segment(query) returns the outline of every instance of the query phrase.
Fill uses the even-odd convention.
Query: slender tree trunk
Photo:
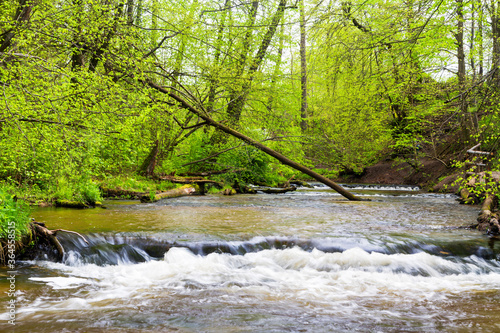
[[[173,74],[172,87],[176,88],[182,69],[182,64],[185,57],[185,51],[187,42],[186,41],[187,37],[186,36],[189,32],[189,28],[180,35],[180,41],[179,50],[178,50],[174,69]],[[192,4],[187,15],[188,19],[192,19],[196,9],[198,5],[198,0],[194,0]]]
[[[284,43],[284,24],[281,24],[279,38],[279,44],[277,54],[278,52],[278,58],[276,62],[271,83],[270,92],[266,108],[270,112],[272,112],[273,108],[274,96],[275,90],[276,92],[275,86],[277,79],[280,73],[280,68],[282,63],[282,59]]]
[[[259,7],[259,1],[252,1],[251,7],[247,23],[247,30],[243,41],[242,48],[240,55],[239,66],[237,72],[238,76],[243,74],[246,63],[251,42],[254,29],[255,20],[257,15],[258,5]]]
[[[92,55],[89,61],[89,71],[95,72],[99,63],[102,59],[103,54],[109,47],[111,40],[116,33],[119,21],[123,13],[124,2],[120,2],[117,7],[115,15],[113,20],[113,24],[110,28],[103,41],[98,45],[96,45],[95,50]],[[97,37],[95,43],[99,44],[99,40]]]
[[[134,21],[133,11],[134,7],[134,0],[127,0],[127,23],[128,25],[132,25]]]
[[[74,0],[73,2],[75,9],[78,14],[76,16],[76,26],[75,28],[77,32],[74,37],[73,42],[72,48],[71,67],[73,72],[79,71],[83,67],[84,63],[84,46],[80,38],[82,29],[81,24],[81,20],[78,15],[83,11],[83,5],[81,0]],[[73,77],[71,82],[76,83],[75,79]]]
[[[466,72],[465,63],[464,40],[464,32],[463,34],[464,26],[463,0],[456,0],[456,4],[457,8],[456,10],[457,18],[457,31],[455,37],[457,45],[458,79],[459,91],[464,93],[465,89],[465,76]],[[470,128],[468,120],[467,107],[467,103],[465,94],[462,94],[460,100],[461,122],[462,135],[462,139],[465,143],[468,139],[470,134]]]
[[[217,40],[215,45],[214,68],[221,68],[221,64],[219,64],[222,45],[223,36],[225,28],[227,13],[230,9],[231,4],[231,0],[225,0],[224,9],[222,16],[220,25],[218,29],[217,36]],[[209,112],[212,112],[214,107],[217,87],[218,83],[218,73],[216,73],[211,75],[210,82],[210,86],[208,96],[207,108]]]
[[[136,14],[135,23],[137,26],[141,26],[142,22],[142,18],[143,4],[143,0],[138,0],[137,5],[137,10]]]
[[[500,26],[499,7],[498,1],[491,1],[491,19],[492,41],[492,61],[491,70],[497,70],[500,64]],[[499,77],[499,73],[495,73],[493,78],[495,79]]]
[[[484,73],[484,56],[483,35],[483,28],[484,12],[484,8],[482,4],[482,1],[479,1],[478,14],[478,45],[479,51],[478,49],[479,61],[479,76],[482,77]]]
[[[245,78],[243,78],[244,74],[245,66],[247,62],[248,54],[255,22],[259,1],[252,1],[251,7],[247,24],[247,31],[243,40],[242,48],[240,55],[239,64],[236,71],[236,80],[241,80],[237,86],[241,86],[233,90],[230,95],[228,105],[226,111],[229,117],[232,126],[238,126],[240,115],[241,117],[241,112],[246,100],[246,96],[244,96]]]
[[[256,54],[253,58],[248,71],[247,78],[243,84],[241,91],[238,91],[228,106],[227,113],[230,118],[230,122],[232,126],[238,126],[239,120],[248,95],[251,84],[255,75],[263,61],[278,25],[282,18],[286,7],[286,0],[281,0],[273,17],[266,33],[263,38],[258,50]]]
[[[36,1],[23,0],[19,0],[19,3],[14,16],[12,19],[14,23],[15,21],[14,27],[5,32],[2,33],[0,40],[0,52],[4,52],[8,47],[10,47],[15,36],[16,28],[21,24],[29,20],[31,15],[32,10],[36,3]]]
[[[299,6],[300,16],[300,47],[301,69],[301,110],[300,108],[301,121],[300,125],[303,132],[307,131],[307,122],[306,120],[308,116],[307,91],[307,73],[306,50],[306,24],[305,19],[304,0],[300,0]]]
[[[475,23],[476,7],[474,2],[472,2],[471,19],[470,41],[469,52],[470,68],[472,69],[473,75],[473,79],[475,82],[476,76],[476,68],[474,58],[475,37],[476,31]]]
[[[151,9],[151,32],[150,39],[151,47],[152,49],[156,47],[158,40],[158,30],[157,32],[158,24],[158,0],[152,0]]]
[[[460,91],[464,88],[465,82],[465,59],[463,31],[464,27],[463,2],[463,0],[456,0],[457,8],[456,12],[457,14],[457,31],[455,37],[457,44],[457,50],[458,72],[458,79]]]
[[[150,152],[144,161],[139,170],[139,174],[146,176],[152,176],[154,173],[155,168],[157,163],[157,159],[159,147],[159,140],[156,140]]]

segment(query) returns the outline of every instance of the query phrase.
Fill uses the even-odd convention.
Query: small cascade
[[[130,234],[126,235],[91,234],[86,236],[89,243],[85,243],[81,238],[68,234],[60,237],[66,252],[63,262],[68,265],[95,264],[100,266],[107,265],[132,264],[161,259],[172,248],[185,248],[195,255],[205,256],[212,253],[236,255],[243,255],[268,250],[280,250],[297,248],[310,253],[315,250],[327,253],[341,253],[356,248],[360,249],[368,253],[395,254],[412,254],[425,253],[441,257],[458,258],[473,256],[489,260],[498,258],[498,251],[477,242],[457,241],[447,241],[439,243],[426,243],[421,241],[392,239],[375,241],[362,238],[331,238],[305,239],[290,237],[257,237],[244,241],[224,241],[220,240],[194,241],[184,241],[170,240],[164,235],[155,235],[147,236]]]

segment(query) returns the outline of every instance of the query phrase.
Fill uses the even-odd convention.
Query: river
[[[42,260],[18,262],[15,285],[16,311],[15,326],[7,325],[8,281],[2,278],[0,303],[5,304],[1,317],[0,331],[32,332],[500,332],[500,244],[476,231],[456,228],[475,221],[479,208],[457,204],[454,195],[425,193],[414,187],[362,186],[349,188],[357,195],[368,197],[372,201],[350,202],[318,183],[315,188],[275,195],[264,194],[228,196],[216,195],[183,197],[152,204],[140,204],[134,201],[106,201],[107,209],[77,210],[54,208],[38,208],[33,214],[37,221],[46,223],[50,229],[62,228],[79,232],[89,240],[89,246],[75,234],[59,233],[61,242],[67,251],[63,264]],[[9,276],[4,268],[0,274]]]

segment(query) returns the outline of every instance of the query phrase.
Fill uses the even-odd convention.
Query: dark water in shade
[[[279,195],[257,195],[184,197],[153,204],[119,201],[106,203],[108,209],[78,210],[47,208],[37,210],[33,216],[53,229],[63,228],[80,232],[89,240],[89,246],[74,234],[60,234],[61,242],[67,251],[63,264],[40,260],[19,263],[16,278],[16,327],[6,324],[7,308],[0,316],[0,331],[32,332],[500,332],[500,243],[477,232],[456,228],[475,221],[479,208],[459,205],[452,195],[427,194],[410,187],[373,187],[352,187],[354,193],[372,198],[370,202],[349,202],[323,186]],[[8,283],[4,277],[0,285],[0,304],[8,304]]]

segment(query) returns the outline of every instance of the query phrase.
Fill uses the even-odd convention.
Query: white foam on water
[[[70,319],[75,312],[81,317],[87,313],[121,311],[125,308],[142,309],[153,309],[160,304],[170,304],[173,299],[187,299],[194,304],[215,304],[223,308],[246,309],[259,308],[264,304],[294,313],[303,313],[304,309],[318,315],[333,316],[340,318],[362,318],[366,321],[374,322],[387,318],[411,318],[420,322],[438,314],[449,322],[465,316],[458,307],[454,311],[444,308],[458,298],[462,299],[466,296],[500,289],[500,267],[476,256],[463,259],[449,259],[425,253],[409,254],[393,254],[369,253],[359,248],[353,248],[340,253],[327,253],[317,250],[308,252],[298,248],[279,250],[266,250],[241,256],[213,253],[206,256],[195,255],[186,248],[172,248],[164,255],[164,260],[111,266],[99,266],[92,264],[73,266],[49,262],[36,262],[52,271],[57,271],[60,276],[30,278],[34,282],[44,284],[55,291],[31,300],[21,301],[18,311],[18,320],[36,320],[45,316],[65,317],[62,313],[67,312]]]
[[[373,184],[375,185],[357,184],[348,184],[350,185],[338,184],[341,186],[349,190],[371,190],[384,191],[382,190],[391,191],[421,191],[420,187],[411,185],[379,185]],[[329,189],[331,188],[324,184],[313,183],[314,189]],[[311,189],[304,187],[299,187],[300,189],[311,190]]]
[[[44,278],[34,277],[29,279],[33,281],[44,282],[45,282],[50,286],[55,289],[65,289],[72,288],[85,284],[89,283],[87,279],[71,277],[48,277]]]
[[[433,299],[438,294],[444,298],[464,292],[480,291],[500,288],[500,269],[487,264],[479,258],[465,262],[456,262],[426,253],[410,254],[393,254],[369,253],[359,248],[350,249],[340,253],[327,253],[317,250],[307,252],[297,248],[281,250],[269,250],[238,256],[213,253],[207,256],[195,255],[186,248],[172,248],[166,253],[163,261],[155,261],[131,265],[104,266],[86,265],[76,267],[46,262],[40,263],[51,269],[61,271],[62,277],[37,277],[30,280],[46,284],[55,289],[75,289],[74,296],[57,305],[58,309],[70,309],[75,306],[83,308],[112,305],[115,300],[133,297],[148,297],[159,290],[166,292],[191,293],[194,285],[197,290],[215,290],[219,292],[246,292],[253,295],[268,296],[283,294],[305,301],[323,302],[347,301],[353,298],[376,297],[415,299]],[[39,299],[37,306],[45,307],[43,303],[55,301]],[[25,309],[35,311],[32,304]],[[104,300],[114,300],[110,304]]]

